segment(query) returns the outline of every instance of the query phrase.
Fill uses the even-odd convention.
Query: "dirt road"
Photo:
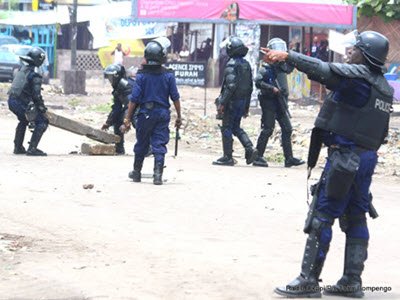
[[[277,285],[284,284],[298,274],[305,240],[302,228],[307,208],[305,201],[305,168],[285,169],[276,163],[266,170],[244,165],[243,159],[239,159],[239,164],[231,168],[215,167],[210,164],[215,157],[200,153],[182,150],[176,159],[168,155],[164,186],[154,186],[149,179],[140,184],[131,183],[127,177],[133,159],[131,155],[112,157],[94,157],[64,154],[70,145],[83,139],[54,128],[46,133],[41,147],[50,153],[45,159],[11,155],[10,129],[16,122],[11,118],[2,118],[0,152],[1,238],[0,299],[273,299],[272,289]],[[367,263],[364,279],[364,286],[391,286],[392,292],[367,293],[367,299],[400,299],[398,250],[400,246],[397,232],[399,186],[395,182],[379,179],[373,186],[377,206],[381,217],[370,223],[371,238],[370,257]],[[335,225],[332,245],[323,274],[324,283],[331,283],[338,279],[342,271],[344,237]],[[152,160],[148,158],[143,172],[151,173]],[[83,190],[82,185],[89,183],[94,185],[93,190]]]
[[[40,147],[49,153],[48,157],[34,157],[12,155],[12,142],[16,120],[3,106],[0,116],[0,291],[0,299],[174,299],[263,299],[280,298],[271,292],[275,286],[285,284],[298,275],[306,237],[302,230],[307,209],[306,198],[306,167],[286,169],[279,163],[272,162],[270,168],[263,169],[245,165],[244,159],[239,157],[236,167],[217,167],[210,164],[219,155],[183,142],[177,158],[171,157],[173,142],[169,145],[163,186],[154,186],[149,178],[138,184],[129,181],[127,174],[132,166],[133,137],[129,137],[126,147],[129,156],[86,156],[68,153],[78,151],[81,143],[88,139],[51,127],[45,134]],[[371,186],[380,218],[369,223],[371,237],[368,260],[363,278],[364,286],[391,287],[389,292],[367,292],[366,299],[400,299],[400,275],[398,221],[400,187],[398,177],[378,177]],[[343,268],[344,236],[335,223],[332,244],[322,276],[323,284],[333,284],[341,275]],[[144,173],[150,174],[153,166],[152,157],[145,160]],[[94,184],[94,189],[83,189],[82,184]],[[315,180],[321,172],[318,168],[313,175]]]

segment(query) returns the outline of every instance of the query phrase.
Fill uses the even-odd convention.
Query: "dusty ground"
[[[132,183],[126,176],[134,161],[131,152],[135,140],[132,132],[128,137],[126,147],[129,156],[86,156],[72,153],[79,153],[81,143],[89,139],[50,127],[45,134],[41,146],[50,156],[41,158],[11,155],[16,118],[8,112],[4,92],[8,86],[2,85],[0,89],[0,254],[0,299],[261,299],[280,298],[272,293],[274,286],[285,284],[298,275],[306,236],[302,232],[306,210],[306,170],[304,166],[290,169],[282,168],[278,135],[276,134],[266,155],[271,162],[268,170],[245,165],[242,148],[235,142],[235,154],[238,164],[234,167],[215,167],[210,163],[221,154],[220,137],[215,118],[203,118],[204,90],[187,87],[180,88],[183,101],[186,129],[182,137],[178,157],[172,158],[173,142],[169,145],[163,186],[154,186],[149,178],[139,184]],[[380,218],[369,222],[371,238],[369,256],[363,278],[364,286],[391,287],[391,292],[367,292],[366,299],[400,299],[400,274],[398,224],[399,177],[398,146],[397,134],[394,130],[392,141],[383,151],[372,188]],[[45,86],[44,94],[47,105],[58,113],[100,127],[106,118],[111,89],[100,80],[90,80],[87,84],[88,96],[67,96],[57,93],[55,86]],[[295,153],[305,159],[309,133],[318,107],[291,104],[295,128]],[[341,276],[343,261],[344,237],[335,223],[332,244],[322,276],[324,284],[332,284]],[[253,115],[243,122],[255,142],[259,129],[259,115]],[[213,102],[219,89],[208,89],[207,94],[207,114],[212,116],[214,112]],[[144,173],[151,174],[152,158],[146,158]],[[94,188],[90,190],[83,189],[82,184],[93,184]],[[318,177],[321,169],[315,168],[313,179]],[[396,128],[398,120],[394,118],[392,123]]]

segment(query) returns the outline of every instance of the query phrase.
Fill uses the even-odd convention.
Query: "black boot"
[[[258,156],[254,162],[253,161],[253,166],[266,167],[268,167],[268,164],[266,159],[262,156]]]
[[[245,132],[243,131],[241,131],[237,136],[239,140],[245,149],[245,152],[246,164],[250,164],[254,162],[256,159],[258,155],[258,150],[254,148],[252,143]]]
[[[284,154],[285,160],[285,167],[288,168],[294,166],[298,166],[306,163],[302,160],[294,157],[293,158],[291,137],[289,136],[290,137],[283,138],[282,141],[282,146]]]
[[[258,157],[256,159],[253,163],[253,166],[268,167],[268,165],[267,160],[263,157],[270,135],[271,137],[272,131],[272,130],[263,129],[263,130],[260,135],[257,142]]]
[[[124,143],[124,135],[120,130],[118,125],[115,125],[114,128],[114,133],[120,137],[120,142],[115,144],[115,153],[118,155],[123,155],[125,154]]]
[[[362,284],[361,275],[364,268],[364,262],[366,258],[368,245],[368,241],[364,239],[359,239],[347,238],[346,241],[345,257],[344,270],[344,274],[340,280],[334,285],[330,288],[325,290],[323,294],[344,297],[361,298],[364,296],[364,292],[362,290]]]
[[[154,170],[153,181],[154,185],[162,185],[163,183],[162,179],[163,169],[163,163],[159,162],[157,163],[155,163]]]
[[[133,171],[130,171],[128,177],[132,179],[134,183],[135,182],[141,182],[141,170],[143,165],[143,161],[135,161],[133,167]]]
[[[329,223],[323,222],[316,218],[312,222],[312,228],[307,239],[302,265],[302,270],[300,275],[295,279],[284,287],[278,287],[274,290],[277,294],[291,298],[321,298],[321,292],[319,284],[319,279],[327,253],[329,249],[329,245],[324,247],[321,243],[320,239],[320,235],[323,228],[332,226]],[[319,258],[319,253],[321,249],[325,254],[325,258]]]
[[[230,166],[234,166],[234,161],[232,155],[233,150],[232,149],[232,145],[233,141],[232,138],[229,138],[225,137],[224,133],[222,133],[223,151],[224,152],[223,156],[218,159],[211,164],[215,165]]]
[[[30,139],[29,147],[26,153],[26,155],[31,156],[46,156],[47,154],[41,150],[37,148],[38,145],[44,132],[46,129],[46,127],[42,127],[40,128],[36,127],[32,134],[31,141]]]
[[[20,122],[19,123],[18,125],[17,125],[14,142],[14,149],[13,153],[16,154],[26,154],[26,150],[23,146],[23,142],[26,130],[26,125]]]
[[[115,145],[115,153],[118,155],[124,155],[125,153],[124,144],[119,143]]]

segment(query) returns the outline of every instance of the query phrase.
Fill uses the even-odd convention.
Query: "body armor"
[[[10,98],[23,101],[26,105],[29,102],[31,93],[29,85],[29,77],[32,71],[33,73],[34,71],[34,67],[32,66],[23,65],[19,71],[17,73],[13,81],[10,89],[8,93]]]
[[[118,83],[117,87],[113,90],[114,101],[118,101],[122,103],[124,106],[129,104],[129,96],[132,92],[132,87],[129,83],[127,79],[123,78],[118,82]]]
[[[371,85],[371,91],[367,105],[360,108],[336,101],[330,98],[326,99],[315,122],[316,127],[335,133],[348,138],[364,148],[377,151],[387,135],[389,120],[393,98],[393,91],[382,74],[369,72],[368,67],[362,68],[357,68],[353,65],[341,64],[331,64],[331,70],[336,74],[344,77],[353,78],[365,78]]]
[[[260,89],[261,95],[271,99],[277,97],[273,95],[273,88],[276,87],[280,90],[281,95],[283,95],[286,100],[289,94],[289,90],[287,80],[287,74],[290,74],[294,68],[290,66],[285,63],[276,63],[272,65],[267,63],[263,63],[256,77],[255,82],[257,88]]]
[[[220,103],[225,106],[230,102],[235,100],[242,99],[246,99],[247,103],[246,107],[248,108],[250,103],[251,94],[253,89],[253,85],[250,64],[246,60],[242,59],[230,59],[225,70],[224,75],[223,89],[220,98]]]
[[[360,108],[343,103],[338,102],[330,98],[326,99],[315,122],[316,127],[338,134],[347,138],[353,141],[357,144],[367,149],[376,150],[379,148],[387,134],[388,125],[393,97],[393,89],[388,83],[381,73],[371,71],[366,65],[344,64],[335,63],[329,64],[313,58],[291,51],[289,51],[290,55],[286,61],[291,65],[303,72],[307,73],[309,78],[327,85],[327,87],[334,90],[339,84],[342,77],[346,78],[363,79],[371,85],[371,91],[368,103],[364,106]]]

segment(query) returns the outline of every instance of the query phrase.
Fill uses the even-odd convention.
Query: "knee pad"
[[[272,136],[273,130],[274,129],[268,128],[263,128],[260,134],[260,138],[263,139],[268,139]]]
[[[310,234],[315,234],[316,236],[320,236],[321,232],[326,228],[330,228],[332,227],[332,223],[329,222],[331,221],[323,218],[324,217],[314,216],[311,223],[311,227]]]
[[[39,122],[36,124],[36,128],[40,133],[44,133],[47,129],[48,125],[48,121],[46,122]]]

